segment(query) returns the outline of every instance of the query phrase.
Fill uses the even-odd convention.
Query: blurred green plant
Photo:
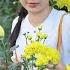
[[[5,41],[6,41],[8,40],[9,32],[10,34],[11,24],[14,18],[17,14],[17,11],[20,6],[20,3],[19,5],[18,0],[0,0],[0,26],[1,24],[4,28],[6,33],[5,37]]]
[[[17,68],[17,65],[12,63],[11,58],[11,54],[12,56],[9,45],[8,44],[8,40],[11,29],[11,24],[13,20],[17,15],[17,12],[21,5],[18,3],[18,0],[0,0],[0,25],[4,28],[5,32],[5,34],[4,38],[0,40],[0,70],[19,70],[21,69]],[[0,31],[0,33],[1,33],[1,32]]]
[[[5,42],[4,40],[5,34],[4,28],[0,25],[0,44],[1,42],[0,47],[0,70],[20,70],[21,66],[12,62],[11,59],[12,54],[10,53],[12,52],[8,44],[8,41]]]
[[[51,6],[58,10],[63,10],[67,12],[70,12],[68,8],[70,5],[68,4],[69,2],[69,0],[68,1],[66,0],[62,1],[64,0],[50,0],[50,4],[53,5]],[[68,5],[68,6],[67,7],[67,5]]]

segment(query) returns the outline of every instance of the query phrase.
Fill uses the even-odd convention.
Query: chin
[[[39,13],[43,10],[37,9],[29,9],[28,12],[31,13]]]

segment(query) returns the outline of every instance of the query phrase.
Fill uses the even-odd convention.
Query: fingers
[[[48,64],[47,67],[48,69],[52,69],[53,68],[53,64]]]
[[[15,55],[14,54],[11,58],[11,60],[15,63],[19,63],[21,60],[21,56],[19,55],[17,55],[17,59]]]
[[[11,59],[13,62],[17,64],[18,62],[16,60],[15,56],[12,56]]]
[[[56,66],[56,70],[66,70],[64,64],[61,63]]]

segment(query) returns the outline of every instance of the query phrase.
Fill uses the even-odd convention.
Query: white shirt
[[[63,11],[59,11],[55,9],[52,9],[52,10],[48,17],[43,21],[41,25],[42,25],[42,29],[44,29],[42,31],[48,34],[48,37],[45,42],[46,43],[52,47],[55,48],[57,47],[57,42],[58,30],[59,24],[61,17],[65,12]],[[62,48],[63,46],[62,60],[64,63],[65,64],[70,64],[70,14],[66,15],[65,15],[63,19],[63,21],[62,25],[63,23],[62,28],[63,28],[62,31]],[[34,38],[34,40],[36,36],[34,32],[35,31],[39,30],[38,29],[38,27],[35,27],[31,25],[28,19],[28,14],[22,22],[20,32],[18,37],[16,41],[16,45],[20,45],[19,46],[17,49],[17,53],[21,55],[22,54],[26,44],[26,42],[25,38],[23,34],[29,32],[31,35],[32,33],[32,35]],[[11,30],[12,32],[18,20],[18,16],[13,22],[12,26],[12,30]],[[14,57],[14,54],[13,55]]]

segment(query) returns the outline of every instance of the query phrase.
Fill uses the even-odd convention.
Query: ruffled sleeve
[[[62,40],[63,50],[62,59],[65,65],[66,64],[70,64],[70,14],[66,14],[68,15],[65,15],[63,21],[62,34]]]

